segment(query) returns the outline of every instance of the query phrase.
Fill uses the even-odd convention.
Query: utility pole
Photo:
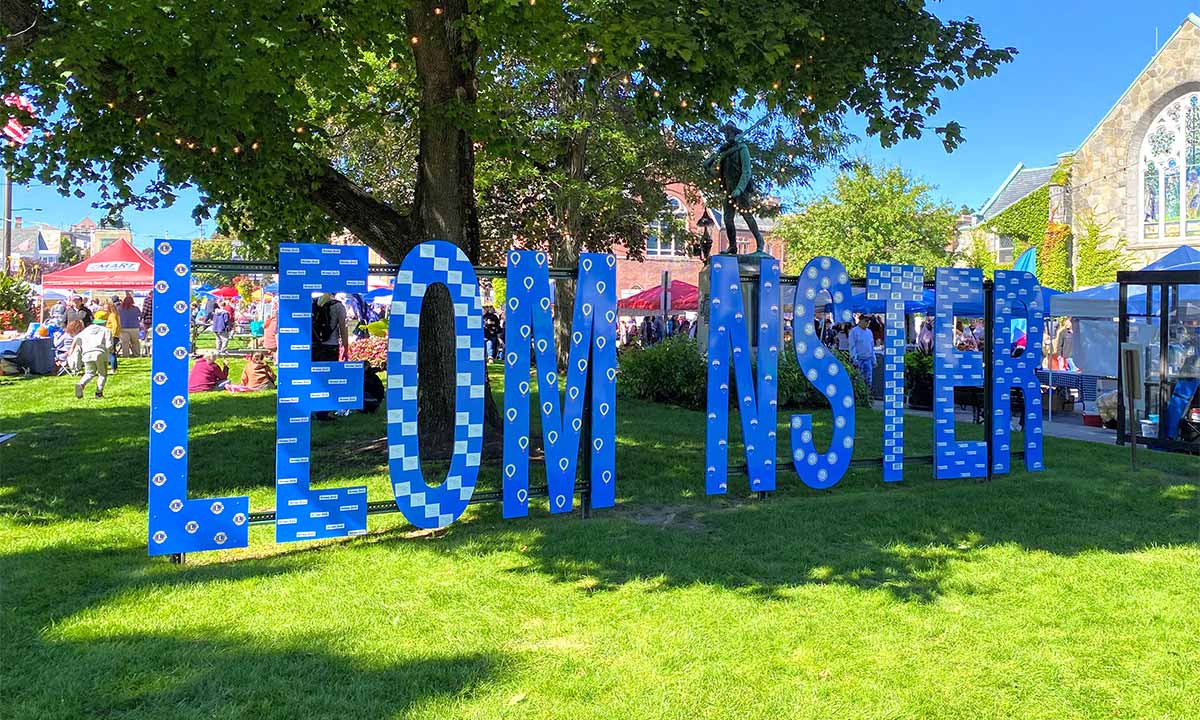
[[[2,249],[4,266],[3,271],[6,276],[10,274],[11,270],[12,226],[13,219],[12,214],[12,186],[11,167],[6,165],[5,172],[4,203],[4,228]]]

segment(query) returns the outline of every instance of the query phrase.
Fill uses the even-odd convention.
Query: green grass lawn
[[[735,479],[726,498],[703,496],[703,414],[622,400],[618,417],[618,508],[551,518],[540,505],[528,519],[501,520],[496,506],[476,507],[442,534],[415,532],[396,514],[370,517],[370,535],[351,541],[274,545],[270,527],[253,527],[249,549],[189,556],[184,567],[146,556],[147,361],[131,361],[112,379],[105,400],[74,400],[69,379],[0,380],[0,432],[19,433],[0,455],[0,718],[803,718],[1196,718],[1200,696],[1200,459],[1140,452],[1141,470],[1131,473],[1126,449],[1047,438],[1045,473],[999,476],[994,482],[932,481],[928,466],[910,466],[905,483],[884,487],[876,470],[857,470],[829,492],[810,491],[782,464],[778,492],[759,502]],[[250,494],[252,510],[273,507],[274,394],[196,396],[191,407],[191,495]],[[389,499],[382,412],[314,428],[314,485],[368,484],[372,500]],[[881,415],[861,410],[856,457],[879,456]],[[908,419],[908,453],[930,452],[929,420]],[[481,472],[481,488],[498,486],[494,467]],[[817,413],[818,431],[828,432],[828,413]]]

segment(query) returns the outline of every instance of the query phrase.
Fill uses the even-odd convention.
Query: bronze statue
[[[756,195],[752,171],[752,161],[744,134],[733,123],[727,123],[721,128],[726,140],[716,152],[707,158],[704,164],[707,171],[719,178],[726,197],[724,201],[724,223],[729,243],[726,253],[737,254],[736,231],[736,214],[740,213],[756,241],[756,254],[764,254],[764,241],[752,211]]]

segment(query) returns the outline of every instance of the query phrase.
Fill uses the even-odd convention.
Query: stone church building
[[[975,227],[983,225],[1031,193],[1049,185],[1049,221],[1071,225],[1075,239],[1084,235],[1084,222],[1092,217],[1111,237],[1124,239],[1133,267],[1139,267],[1186,243],[1200,248],[1200,17],[1192,13],[1161,47],[1114,105],[1074,151],[1062,154],[1054,165],[1028,168],[1020,163],[975,216]],[[1012,241],[990,234],[986,239],[999,264],[1012,262]]]

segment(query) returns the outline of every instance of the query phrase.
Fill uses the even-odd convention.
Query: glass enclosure
[[[1200,453],[1200,270],[1183,270],[1122,272],[1118,274],[1120,297],[1119,335],[1121,343],[1135,342],[1141,351],[1142,398],[1133,404],[1135,415],[1132,426],[1128,414],[1123,367],[1118,367],[1122,400],[1118,407],[1119,442],[1126,443],[1132,431],[1137,441],[1152,446]]]

